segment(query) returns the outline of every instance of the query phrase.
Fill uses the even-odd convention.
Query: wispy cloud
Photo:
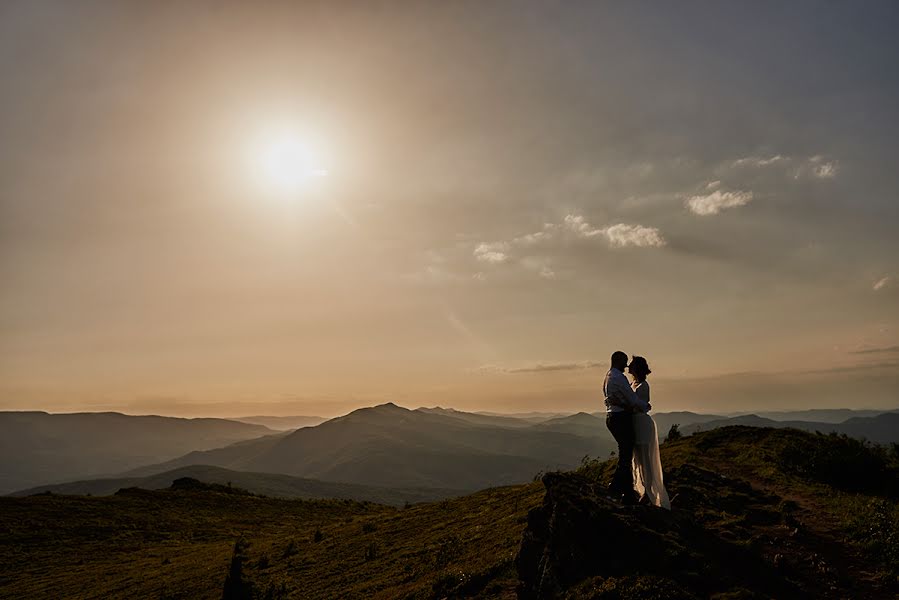
[[[737,167],[749,166],[752,167],[764,167],[789,160],[788,158],[778,154],[773,156],[767,157],[752,156],[740,158],[733,161],[732,166]]]
[[[818,155],[809,158],[808,162],[810,163],[812,176],[822,179],[827,179],[835,177],[836,175],[838,163],[832,160],[831,161],[825,160],[823,156]]]
[[[836,159],[827,158],[823,155],[814,155],[806,158],[800,157],[793,157],[778,154],[770,156],[748,156],[739,158],[725,164],[727,168],[736,169],[777,167],[784,169],[786,173],[792,172],[794,178],[809,177],[820,179],[827,179],[834,178],[837,174],[839,163]]]
[[[526,268],[537,273],[541,277],[547,279],[554,279],[556,275],[548,258],[544,257],[534,257],[528,256],[521,259],[521,264]]]
[[[891,278],[889,276],[885,276],[875,282],[872,287],[873,291],[878,291],[882,289],[887,286],[890,282]]]
[[[522,373],[531,373],[581,370],[599,367],[603,365],[603,363],[592,361],[584,361],[573,363],[538,363],[534,365],[513,368],[488,365],[481,367],[481,370],[513,374]]]
[[[527,269],[537,273],[543,278],[552,279],[557,275],[552,267],[550,257],[546,255],[552,253],[552,244],[564,239],[595,239],[604,240],[609,248],[616,249],[628,247],[645,248],[665,246],[667,242],[659,229],[637,224],[620,223],[603,227],[595,227],[582,215],[569,214],[559,223],[545,223],[541,230],[517,236],[510,240],[478,243],[473,250],[473,256],[478,262],[494,265],[510,263],[514,260]]]
[[[753,198],[753,193],[750,191],[724,191],[717,189],[706,195],[696,195],[689,198],[686,202],[686,206],[695,214],[703,216],[715,215],[726,209],[742,206],[748,204]]]
[[[492,242],[490,243],[480,243],[474,250],[474,256],[478,261],[490,264],[498,264],[503,263],[509,260],[509,256],[507,252],[509,244],[505,242]]]
[[[647,227],[639,225],[631,225],[620,223],[606,228],[602,231],[608,239],[611,246],[618,248],[630,246],[639,247],[659,247],[663,246],[667,243],[657,228]]]
[[[563,223],[565,228],[580,237],[594,237],[603,233],[601,229],[595,228],[588,223],[583,215],[572,215],[570,214],[565,216]]]
[[[570,231],[583,238],[604,237],[612,248],[621,248],[630,246],[639,247],[657,247],[664,246],[666,242],[659,229],[635,224],[620,223],[602,228],[596,228],[589,224],[583,216],[577,215],[567,215],[564,220],[565,227]]]
[[[899,353],[899,345],[895,345],[893,346],[864,349],[861,350],[851,351],[850,354],[878,354],[895,353]]]

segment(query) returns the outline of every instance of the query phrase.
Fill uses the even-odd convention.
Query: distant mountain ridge
[[[724,419],[707,421],[702,423],[694,423],[683,428],[682,432],[687,434],[734,425],[780,428],[790,427],[806,431],[828,433],[833,432],[843,434],[856,438],[863,438],[879,444],[899,443],[899,412],[885,412],[875,416],[867,417],[854,417],[840,423],[796,421],[777,421],[752,414]]]
[[[290,430],[308,426],[315,426],[327,420],[325,417],[313,416],[277,416],[255,415],[256,416],[234,417],[229,418],[229,420],[252,424],[261,425],[273,430],[282,431]]]
[[[31,486],[93,476],[109,475],[139,466],[173,458],[192,450],[212,448],[277,433],[263,426],[213,418],[190,419],[156,416],[135,416],[112,412],[51,414],[40,411],[0,411],[0,494]]]
[[[392,488],[478,489],[486,486],[527,481],[540,471],[574,466],[585,456],[605,458],[617,447],[605,425],[605,412],[565,414],[553,413],[528,413],[517,416],[464,411],[436,406],[411,410],[389,403],[365,408],[313,425],[277,432],[263,426],[222,419],[181,419],[170,417],[124,415],[117,413],[82,413],[55,415],[37,411],[0,413],[0,493],[66,482],[82,482],[104,477],[143,477],[186,466],[205,464],[241,472],[281,474],[310,479]],[[777,413],[779,421],[760,415],[721,416],[686,412],[653,412],[661,440],[675,423],[684,434],[735,424],[769,427],[793,427],[809,431],[835,431],[881,443],[897,442],[897,412],[826,410],[805,411],[801,414],[819,414],[826,419],[854,415],[842,423],[783,420],[788,413]],[[298,424],[288,420],[308,417],[257,417],[280,427]]]
[[[587,437],[559,431],[545,431],[533,426],[501,426],[478,423],[481,417],[430,410],[411,410],[389,403],[357,410],[314,427],[300,429],[280,438],[248,442],[214,450],[190,453],[178,459],[134,470],[129,476],[148,475],[192,464],[208,464],[241,471],[273,472],[317,479],[394,487],[429,487],[474,489],[530,480],[538,471],[575,466],[586,455],[606,457],[613,446],[611,437],[603,434]]]

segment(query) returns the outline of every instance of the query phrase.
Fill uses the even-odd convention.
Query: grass
[[[512,564],[524,525],[523,515],[542,500],[542,485],[534,484],[490,489],[457,499],[402,508],[341,500],[286,500],[211,491],[132,491],[109,497],[41,495],[24,498],[0,498],[0,597],[133,598],[220,598],[238,540],[242,540],[242,571],[256,590],[307,598],[397,597],[432,598],[434,590],[473,586],[488,579],[500,596],[511,594],[517,581]]]

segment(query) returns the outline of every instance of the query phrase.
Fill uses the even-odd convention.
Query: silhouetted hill
[[[246,423],[261,425],[273,430],[280,431],[286,431],[308,426],[315,426],[327,420],[326,418],[315,416],[271,416],[260,415],[256,416],[236,417],[229,419],[231,420]]]
[[[606,426],[604,413],[601,417],[584,412],[580,412],[572,415],[553,418],[531,426],[535,431],[551,431],[589,437],[601,437],[607,440],[611,448],[615,448],[614,441]]]
[[[257,494],[281,498],[333,498],[375,502],[390,505],[432,501],[466,494],[465,490],[419,488],[392,488],[320,481],[280,474],[241,472],[205,465],[191,465],[147,477],[105,478],[34,487],[16,492],[11,496],[25,496],[49,492],[56,494],[101,496],[115,494],[120,488],[139,488],[149,490],[165,489],[175,480],[181,478],[191,478],[205,483],[236,486]]]
[[[664,412],[657,412],[653,411],[652,414],[657,426],[659,437],[663,440],[673,424],[679,424],[680,427],[722,419],[722,416],[710,414],[702,414],[686,411]]]
[[[681,429],[683,433],[691,433],[734,425],[742,425],[760,427],[782,428],[789,427],[812,432],[819,431],[823,433],[835,432],[845,434],[855,438],[864,439],[880,444],[899,443],[899,412],[885,412],[872,417],[854,417],[843,423],[813,422],[801,421],[778,421],[761,417],[757,415],[747,415],[692,424]]]
[[[545,421],[554,418],[569,416],[573,413],[569,412],[542,412],[536,411],[520,413],[502,413],[487,411],[476,411],[472,414],[492,416],[508,417],[531,422],[532,424]]]
[[[58,414],[35,412],[0,412],[0,494],[30,486],[116,473],[139,466],[167,460],[191,451],[213,448],[274,433],[266,427],[222,419],[203,418],[189,419],[155,416],[134,416],[111,412]]]
[[[858,438],[864,438],[874,442],[883,444],[890,443],[899,443],[899,412],[889,412],[872,417],[854,417],[838,425],[836,431]]]
[[[482,414],[460,411],[451,408],[433,407],[429,408],[425,407],[420,407],[414,410],[429,413],[442,415],[456,418],[471,424],[502,427],[521,428],[531,426],[533,422],[525,419],[507,416]]]
[[[279,473],[325,480],[391,487],[418,487],[472,489],[528,481],[540,470],[574,467],[586,455],[607,456],[612,447],[610,436],[584,437],[567,433],[475,424],[454,414],[406,409],[389,403],[357,410],[314,427],[303,428],[277,439],[267,438],[203,452],[193,452],[175,460],[135,470],[129,476],[148,475],[192,464],[208,464],[241,471]]]
[[[663,444],[662,455],[673,511],[611,503],[603,494],[615,461],[592,461],[573,472],[549,472],[538,482],[488,489],[466,496],[399,509],[375,504],[333,500],[285,500],[233,493],[215,486],[194,484],[156,491],[132,490],[102,498],[48,495],[0,499],[0,588],[0,597],[221,598],[226,585],[246,598],[523,598],[613,599],[786,598],[896,598],[899,570],[897,456],[847,437],[813,434],[791,429],[724,427]]]
[[[895,409],[891,410],[856,410],[842,408],[844,409],[812,409],[796,411],[768,411],[754,413],[759,416],[778,421],[798,421],[832,423],[841,423],[851,418],[858,417],[874,417],[887,412],[895,412]]]

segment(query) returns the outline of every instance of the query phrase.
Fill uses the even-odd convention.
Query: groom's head
[[[615,351],[611,356],[611,366],[618,369],[618,370],[623,371],[627,367],[628,359],[628,355],[621,351]]]

